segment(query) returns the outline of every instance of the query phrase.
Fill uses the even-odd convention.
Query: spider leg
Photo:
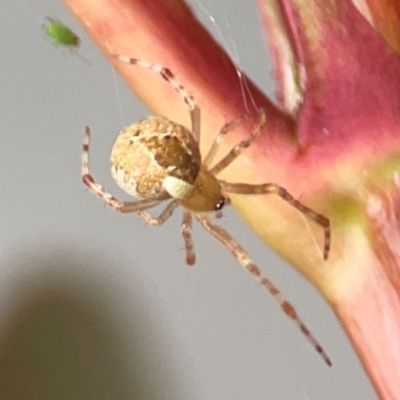
[[[184,211],[181,226],[181,230],[185,245],[186,255],[186,261],[188,265],[195,265],[195,257],[193,241],[192,236],[192,217],[190,212]],[[180,204],[179,200],[176,200],[169,203],[168,205],[157,218],[152,217],[148,212],[144,211],[138,211],[137,214],[147,223],[152,226],[160,226],[169,219],[173,212]]]
[[[175,200],[170,202],[167,206],[161,213],[157,218],[153,217],[147,212],[143,210],[141,210],[137,211],[137,214],[148,224],[152,226],[159,226],[166,222],[171,216],[173,212],[180,204],[179,200]]]
[[[182,85],[178,81],[175,76],[170,69],[157,64],[152,63],[139,60],[135,58],[128,57],[115,54],[112,54],[112,57],[116,58],[123,62],[141,67],[152,70],[159,73],[163,79],[167,81],[183,99],[189,109],[192,127],[191,130],[198,144],[200,140],[200,110],[196,103],[194,99]]]
[[[306,338],[329,366],[333,365],[332,364],[328,356],[320,344],[300,318],[294,308],[283,296],[277,287],[265,276],[257,265],[252,261],[247,253],[231,236],[225,229],[213,223],[208,219],[197,215],[196,218],[203,227],[214,237],[230,250],[241,266],[253,275],[260,283],[272,296],[279,305],[283,311],[297,326]]]
[[[186,263],[191,266],[195,264],[196,258],[194,250],[194,247],[192,235],[192,215],[189,211],[184,211],[181,226],[181,232],[184,240],[186,252]]]
[[[115,210],[123,213],[134,212],[156,206],[161,201],[157,200],[151,200],[147,199],[134,202],[121,202],[110,194],[102,185],[98,184],[89,171],[88,165],[89,161],[90,130],[90,128],[86,126],[83,142],[83,146],[81,160],[81,174],[83,182],[89,189],[91,191],[99,197],[108,205]]]
[[[248,148],[253,141],[258,137],[265,124],[266,120],[266,116],[265,111],[261,109],[259,113],[259,119],[256,125],[248,138],[242,141],[232,148],[217,164],[210,168],[210,172],[214,175],[216,175],[224,169],[230,164],[241,154],[244,149]]]
[[[220,145],[226,134],[230,132],[243,123],[249,119],[249,115],[243,115],[225,124],[221,129],[215,139],[212,145],[202,163],[207,167],[209,167],[213,161],[219,149]]]
[[[223,191],[230,193],[259,195],[262,194],[275,194],[279,196],[301,212],[321,226],[324,230],[324,237],[323,257],[325,261],[329,254],[331,241],[330,224],[329,219],[322,215],[307,207],[297,200],[284,188],[272,183],[260,184],[229,183],[223,181],[219,181],[222,187]]]

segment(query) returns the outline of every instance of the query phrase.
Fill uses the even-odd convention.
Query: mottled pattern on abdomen
[[[138,198],[155,199],[164,199],[171,196],[163,189],[163,180],[168,176],[173,176],[193,185],[200,170],[201,162],[201,157],[198,149],[198,145],[190,132],[184,127],[161,117],[150,117],[124,129],[118,137],[113,147],[111,156],[112,174],[117,184],[128,193]]]

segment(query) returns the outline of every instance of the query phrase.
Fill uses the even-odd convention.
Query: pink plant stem
[[[399,322],[400,306],[398,290],[383,271],[383,266],[378,264],[362,273],[369,274],[367,279],[362,280],[351,298],[343,299],[335,305],[336,313],[347,332],[375,388],[381,399],[399,399],[400,371],[399,365],[400,353],[400,326]]]
[[[264,241],[289,261],[316,286],[332,306],[353,344],[377,392],[382,399],[400,399],[400,230],[399,193],[395,177],[400,167],[400,63],[398,58],[348,0],[312,0],[305,2],[290,0],[257,0],[270,36],[269,41],[274,62],[282,108],[278,108],[249,81],[249,86],[253,101],[267,112],[267,127],[258,141],[222,175],[228,181],[253,183],[276,182],[311,207],[329,216],[332,224],[332,250],[328,262],[324,262],[319,251],[320,230],[305,224],[304,219],[278,199],[266,196],[232,197],[232,203],[246,221]],[[63,0],[108,59],[112,52],[168,66],[199,103],[202,113],[202,148],[207,149],[220,128],[226,121],[247,112],[237,70],[226,54],[198,22],[182,0]],[[110,59],[132,89],[155,113],[189,126],[187,109],[174,90],[155,74]],[[293,100],[287,71],[292,71],[304,96],[301,107]],[[224,144],[224,152],[248,133],[242,128]],[[380,164],[391,171],[382,184]],[[307,75],[305,83],[298,67],[300,63]],[[308,232],[311,228],[318,244]]]

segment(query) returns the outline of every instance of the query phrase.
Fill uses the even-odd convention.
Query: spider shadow
[[[48,244],[18,254],[14,260],[2,265],[14,276],[2,283],[2,287],[7,289],[7,300],[3,307],[0,335],[0,376],[1,398],[10,400],[25,399],[37,400],[54,399],[94,400],[109,399],[163,399],[168,392],[168,398],[185,399],[174,384],[180,380],[166,338],[162,336],[155,312],[151,312],[151,319],[140,316],[147,314],[140,309],[146,300],[140,299],[134,289],[134,282],[128,282],[130,303],[126,306],[133,315],[126,316],[115,299],[110,294],[109,286],[115,290],[104,277],[98,278],[99,272],[110,270],[103,254],[100,258],[73,248],[56,248]],[[161,377],[157,385],[151,378],[156,370],[155,363],[169,365],[167,378]],[[125,319],[130,319],[129,329],[123,334]],[[148,346],[157,350],[157,355],[148,354]]]

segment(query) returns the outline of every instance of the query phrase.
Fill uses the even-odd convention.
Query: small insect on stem
[[[44,28],[46,35],[55,45],[59,45],[69,49],[72,52],[79,57],[84,61],[89,64],[91,63],[78,52],[79,47],[81,43],[81,40],[78,35],[65,25],[58,20],[47,17],[48,23],[44,24]]]
[[[75,47],[75,48],[79,47],[81,41],[78,35],[76,34],[69,28],[61,22],[57,20],[47,17],[48,23],[44,25],[44,27],[47,37],[55,43],[55,44],[70,47]]]
[[[250,116],[239,117],[222,127],[208,153],[202,158],[199,148],[201,136],[201,127],[200,111],[194,99],[178,81],[169,69],[159,65],[123,56],[113,55],[117,60],[155,71],[176,90],[188,107],[191,119],[191,129],[160,116],[151,116],[124,129],[117,138],[111,153],[111,170],[116,183],[126,192],[140,200],[127,202],[118,200],[94,179],[88,168],[89,154],[90,128],[86,128],[84,137],[81,168],[82,179],[89,189],[113,209],[123,213],[136,212],[144,221],[153,226],[162,225],[178,207],[182,205],[182,216],[181,230],[185,245],[187,264],[192,265],[196,262],[192,234],[192,222],[194,218],[213,236],[230,251],[242,267],[255,277],[259,282],[272,296],[284,312],[298,327],[303,334],[328,365],[332,363],[317,340],[302,321],[293,307],[283,296],[279,290],[262,272],[239,243],[224,229],[213,222],[214,217],[220,217],[222,208],[230,203],[228,194],[259,195],[274,194],[320,225],[325,233],[323,252],[324,259],[328,258],[330,247],[330,224],[327,218],[302,204],[283,188],[273,183],[258,184],[230,183],[218,179],[216,175],[230,165],[260,134],[266,122],[265,112],[260,110],[250,135],[231,149],[220,161],[214,162],[221,143],[226,135],[239,125],[249,122]],[[158,217],[152,217],[146,210],[166,200],[171,200]]]

